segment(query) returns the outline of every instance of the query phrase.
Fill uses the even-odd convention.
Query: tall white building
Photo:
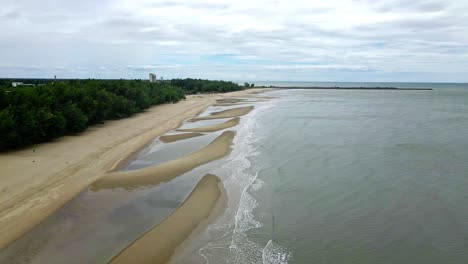
[[[151,73],[149,73],[149,81],[153,83],[156,82],[157,82],[157,76],[155,74]]]

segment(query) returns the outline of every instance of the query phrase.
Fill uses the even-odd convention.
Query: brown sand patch
[[[232,141],[236,133],[232,131],[225,131],[208,145],[200,150],[178,159],[170,161],[157,165],[133,171],[128,171],[109,173],[91,185],[91,189],[96,190],[114,188],[124,188],[129,189],[141,186],[156,185],[170,180],[199,166],[220,158],[230,153]]]
[[[111,260],[111,264],[139,263],[143,264],[148,263],[157,264],[162,263],[166,263],[174,253],[176,248],[186,240],[191,234],[194,229],[205,219],[209,217],[210,213],[215,206],[222,193],[222,187],[219,178],[211,174],[206,174],[200,181],[189,196],[177,210],[175,211],[162,222],[147,232],[142,236],[127,247]]]
[[[185,129],[178,129],[175,131],[186,132],[213,132],[218,131],[236,126],[239,124],[240,120],[239,116],[234,118],[220,124],[206,126],[202,127]]]
[[[218,103],[237,103],[242,102],[247,100],[248,99],[238,98],[222,98],[224,99],[219,99],[215,101]]]
[[[217,112],[211,113],[211,115],[210,116],[202,117],[198,117],[190,119],[189,121],[192,122],[203,120],[210,120],[215,119],[230,118],[242,116],[247,114],[254,109],[254,106],[250,106],[246,107],[243,107],[225,110]]]
[[[169,135],[164,135],[159,137],[159,140],[164,143],[170,143],[178,141],[195,137],[201,136],[204,134],[198,133],[185,133],[181,134]]]

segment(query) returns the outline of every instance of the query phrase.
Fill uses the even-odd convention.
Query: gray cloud
[[[26,0],[19,2],[6,0],[4,13],[0,13],[0,30],[4,32],[0,38],[0,76],[36,74],[50,75],[55,74],[82,77],[138,77],[145,78],[148,71],[155,71],[169,77],[241,78],[310,79],[318,78],[364,80],[409,78],[413,80],[425,76],[432,80],[463,80],[468,68],[468,18],[468,4],[461,0],[454,0],[450,2],[432,1],[369,1],[339,0],[335,2],[286,1],[278,0],[274,4],[265,0],[255,1],[158,1],[142,0],[96,1],[86,0],[78,1],[48,0],[41,2]],[[36,64],[37,68],[32,69],[28,66]]]
[[[181,7],[183,7],[191,9],[225,9],[229,7],[231,5],[224,3],[199,3],[192,1],[186,2],[188,1],[162,1],[164,2],[155,3],[151,3],[147,5],[147,7],[160,8]]]
[[[442,1],[435,1],[419,0],[409,1],[400,0],[396,1],[387,2],[378,6],[376,9],[381,12],[394,12],[398,11],[417,12],[436,12],[444,10],[447,6],[447,3]]]
[[[1,19],[12,20],[12,19],[16,19],[21,17],[21,13],[19,11],[15,10],[11,11],[5,13],[1,15],[0,16]]]

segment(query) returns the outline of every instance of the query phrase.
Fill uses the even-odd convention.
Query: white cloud
[[[0,14],[0,77],[18,76],[45,77],[57,74],[66,77],[145,78],[147,71],[156,71],[169,77],[190,77],[233,79],[252,78],[260,79],[339,80],[368,80],[403,81],[407,79],[425,81],[467,81],[468,63],[468,3],[464,0],[438,1],[369,0],[303,1],[296,0],[256,1],[239,0],[167,1],[134,0],[100,1],[45,0],[40,2],[31,0],[4,0]],[[31,65],[36,65],[38,69],[31,70]]]

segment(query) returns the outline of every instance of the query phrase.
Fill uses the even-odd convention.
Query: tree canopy
[[[211,92],[217,92],[222,93],[227,92],[238,91],[246,88],[233,82],[227,81],[217,81],[197,79],[193,79],[187,78],[189,79],[172,79],[170,82],[171,85],[182,88],[186,93],[191,94]]]
[[[152,105],[171,102],[176,102],[185,97],[182,89],[163,83],[151,83],[138,80],[133,81],[125,80],[71,80],[54,83],[49,83],[36,86],[0,87],[0,150],[8,149],[51,140],[66,134],[81,132],[90,125],[102,122],[106,120],[126,117],[146,109]]]
[[[0,151],[48,141],[58,137],[83,131],[90,125],[104,122],[106,120],[124,118],[141,111],[153,105],[176,102],[185,98],[185,94],[238,91],[246,88],[232,82],[195,79],[174,79],[166,82],[152,83],[140,80],[60,80],[34,79],[22,80],[0,79]],[[12,87],[11,83],[16,81],[34,85]]]

